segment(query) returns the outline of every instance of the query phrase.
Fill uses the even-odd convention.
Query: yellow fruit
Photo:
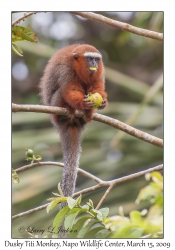
[[[92,102],[94,102],[94,107],[92,108],[97,108],[102,104],[103,100],[102,96],[98,93],[92,94],[93,93],[89,93],[87,99]]]
[[[98,69],[95,67],[90,67],[90,70],[95,71]]]

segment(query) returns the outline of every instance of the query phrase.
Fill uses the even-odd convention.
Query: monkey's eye
[[[86,57],[86,59],[88,62],[92,61],[92,57]]]
[[[98,64],[100,60],[100,58],[95,58],[95,60]]]

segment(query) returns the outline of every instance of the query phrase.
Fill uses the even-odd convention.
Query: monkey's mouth
[[[89,69],[90,73],[95,73],[97,71],[97,67],[90,67]]]

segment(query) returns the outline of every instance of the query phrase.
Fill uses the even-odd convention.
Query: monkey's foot
[[[66,116],[62,115],[63,116],[59,116],[58,121],[60,122],[68,119],[70,117]]]
[[[84,114],[83,118],[85,121],[86,122],[90,122],[92,120],[93,112],[94,114],[94,109],[90,109],[88,110],[84,110]]]

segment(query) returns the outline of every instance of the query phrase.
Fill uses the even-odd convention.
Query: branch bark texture
[[[24,22],[24,19],[34,14],[36,14],[36,12],[30,12],[26,14],[25,14],[19,18],[15,20],[12,24],[12,26],[15,26],[16,25],[23,20]]]
[[[163,148],[163,140],[130,126],[116,119],[111,118],[97,113],[94,113],[92,119],[106,124],[122,131],[126,132],[126,133],[139,139],[159,147]],[[12,104],[12,111],[15,112],[33,112],[48,113],[53,114],[68,115],[68,111],[64,108],[38,105],[22,105]],[[81,111],[76,111],[75,115],[79,117],[83,117],[84,113]]]
[[[123,30],[125,30],[138,35],[142,36],[147,37],[161,41],[163,41],[163,35],[164,34],[153,31],[136,27],[131,25],[127,23],[117,21],[106,17],[102,15],[91,12],[81,12],[75,11],[77,12],[70,12],[72,13],[80,16],[86,18],[91,19],[91,20],[100,22],[104,24],[107,24],[120,29]]]

